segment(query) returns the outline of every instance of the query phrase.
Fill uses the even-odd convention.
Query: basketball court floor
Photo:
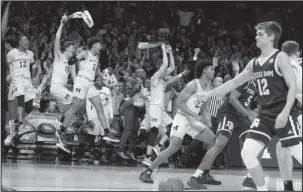
[[[158,184],[162,179],[171,178],[180,178],[187,188],[186,182],[193,173],[195,169],[161,168],[153,174],[154,184],[148,184],[142,183],[139,179],[139,175],[143,168],[141,167],[100,166],[86,165],[64,165],[28,163],[2,163],[2,189],[29,191],[148,191],[157,191]],[[241,190],[241,184],[243,179],[246,174],[246,170],[227,170],[212,170],[211,172],[217,180],[223,181],[221,186],[208,186],[207,191],[234,191]],[[266,183],[270,190],[283,191],[283,184],[278,170],[265,170],[266,178]],[[294,187],[296,191],[302,191],[302,170],[294,170]]]

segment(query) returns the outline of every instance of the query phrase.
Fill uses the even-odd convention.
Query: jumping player
[[[288,148],[297,160],[302,164],[302,148],[301,137],[299,134],[297,119],[297,112],[294,106],[295,98],[297,90],[294,71],[287,54],[274,48],[277,45],[282,33],[281,26],[276,22],[270,21],[257,24],[256,28],[256,45],[261,51],[260,56],[251,60],[240,74],[233,79],[225,83],[212,91],[203,99],[207,99],[211,96],[217,94],[225,94],[235,89],[253,77],[255,76],[258,93],[258,103],[261,107],[257,117],[252,124],[247,134],[241,154],[243,160],[257,187],[257,191],[266,191],[268,190],[265,184],[265,180],[262,167],[257,158],[259,154],[268,144],[273,136],[277,135],[283,147]]]
[[[73,96],[72,92],[67,89],[66,86],[68,80],[68,76],[71,74],[73,80],[75,80],[76,74],[76,68],[74,64],[68,61],[70,60],[70,59],[73,55],[75,51],[75,47],[74,47],[73,43],[68,41],[64,43],[63,48],[63,53],[61,53],[60,40],[61,35],[64,24],[68,21],[68,17],[66,15],[62,16],[61,22],[57,32],[56,35],[54,46],[54,54],[53,71],[52,75],[50,92],[51,94],[56,100],[59,106],[61,112],[65,112],[71,104]]]
[[[151,157],[155,142],[158,136],[160,126],[161,124],[166,125],[171,124],[172,120],[166,113],[164,110],[164,97],[166,88],[164,78],[175,70],[175,64],[172,52],[171,47],[163,44],[161,46],[163,57],[163,63],[157,72],[152,76],[151,81],[151,98],[150,105],[148,109],[151,121],[150,124],[151,128],[150,131],[150,135],[147,141],[147,148],[146,155],[142,163],[149,166],[151,163]],[[170,56],[170,66],[168,69],[168,62],[167,51]],[[165,128],[165,126],[161,126],[161,127]]]
[[[18,41],[18,47],[8,52],[7,57],[7,63],[10,69],[11,75],[11,86],[14,87],[14,93],[17,100],[17,119],[12,124],[10,123],[11,130],[14,130],[14,133],[10,132],[13,136],[16,132],[17,134],[18,129],[23,123],[24,114],[25,106],[25,95],[32,94],[34,90],[32,83],[30,69],[34,63],[34,59],[33,52],[28,50],[29,44],[27,37],[22,34],[19,34],[17,39]],[[33,99],[28,102],[28,106],[32,106]]]
[[[289,191],[294,191],[293,186],[292,177],[293,161],[291,153],[289,149],[287,148],[282,148],[281,143],[282,142],[278,142],[276,146],[276,151],[279,168],[281,175],[281,176],[284,181],[284,190]],[[299,45],[297,42],[291,41],[287,41],[282,44],[282,51],[286,53],[289,57],[295,73],[297,85],[297,93],[296,98],[302,107],[302,67],[300,66],[300,62],[302,65],[302,58],[300,61]],[[302,113],[298,118],[298,122],[300,126],[301,131],[300,133],[302,136]]]
[[[214,75],[213,65],[212,61],[208,60],[204,60],[197,63],[195,67],[196,75],[200,79],[195,79],[187,84],[180,94],[177,100],[177,104],[179,108],[178,113],[175,115],[172,126],[170,136],[171,137],[169,147],[160,153],[152,164],[152,165],[140,174],[140,180],[145,183],[153,183],[151,176],[152,172],[162,163],[172,155],[180,149],[184,135],[188,134],[194,138],[204,142],[209,146],[213,146],[215,139],[215,135],[209,127],[211,127],[211,120],[209,110],[209,103],[204,104],[202,101],[203,95],[211,89],[210,85]],[[200,122],[205,119],[207,126]],[[202,111],[203,116],[199,116],[200,111]]]
[[[89,87],[93,86],[93,82],[96,76],[103,76],[99,68],[99,60],[98,56],[102,47],[102,40],[96,37],[92,37],[88,39],[87,43],[89,50],[87,51],[84,50],[77,55],[73,55],[71,59],[71,63],[77,63],[79,60],[79,71],[75,79],[74,85],[72,105],[70,107],[64,114],[60,121],[63,123],[60,127],[59,133],[57,133],[57,137],[60,145],[64,145],[61,138],[74,114],[81,108],[82,103],[86,97],[87,92]],[[105,131],[105,135],[113,139],[114,140],[118,140],[112,136],[110,132],[106,123],[106,120],[104,115],[103,106],[98,104],[100,99],[97,97],[91,100],[92,103],[96,108],[100,122]],[[70,150],[65,150],[68,148],[64,147],[63,150],[70,153]]]

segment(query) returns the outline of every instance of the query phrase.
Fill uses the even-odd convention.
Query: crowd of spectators
[[[62,31],[62,42],[66,40],[75,41],[76,47],[85,49],[87,37],[97,36],[103,39],[104,44],[100,56],[101,70],[108,74],[113,75],[117,82],[108,85],[112,91],[114,120],[111,127],[123,131],[123,125],[120,118],[121,114],[120,107],[126,97],[126,82],[131,78],[136,78],[135,69],[143,68],[149,79],[161,64],[161,50],[157,48],[142,50],[138,49],[138,42],[164,42],[172,46],[176,65],[175,75],[186,69],[191,70],[190,74],[174,87],[175,94],[171,97],[172,103],[187,82],[193,78],[194,74],[192,63],[195,48],[201,48],[197,59],[211,59],[218,65],[215,69],[215,76],[227,80],[234,76],[233,61],[238,61],[241,71],[249,61],[259,53],[254,40],[255,32],[254,27],[257,22],[268,20],[274,20],[279,22],[283,28],[282,40],[294,40],[302,43],[302,27],[296,18],[302,17],[302,2],[281,2],[277,3],[269,2],[257,2],[253,3],[239,2],[149,2],[52,2],[12,2],[6,35],[12,36],[21,31],[27,36],[30,42],[30,50],[33,51],[36,63],[33,72],[33,85],[37,86],[41,83],[44,76],[52,67],[55,35],[63,14],[69,15],[77,11],[89,10],[95,24],[92,28],[88,28],[81,19],[73,19],[67,22]],[[50,81],[49,81],[40,98],[36,99],[41,112],[59,113],[56,102],[49,93]],[[82,123],[86,123],[85,107],[79,115],[81,115]],[[69,80],[67,88],[73,90],[73,81]],[[176,111],[174,104],[171,111]]]

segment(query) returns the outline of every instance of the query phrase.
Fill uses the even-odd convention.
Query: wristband
[[[181,72],[179,75],[178,73],[178,78],[183,78],[181,77],[183,76]]]
[[[193,59],[195,61],[199,58],[196,56],[194,56]]]

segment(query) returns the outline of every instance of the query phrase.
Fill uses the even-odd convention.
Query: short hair
[[[204,69],[206,69],[208,67],[213,66],[213,61],[211,60],[204,59],[202,60],[197,62],[195,66],[195,78],[200,78],[202,76]]]
[[[18,45],[18,43],[16,39],[12,37],[9,36],[5,38],[4,41],[6,43],[10,45],[11,47],[16,48]]]
[[[287,41],[283,43],[282,46],[282,51],[286,53],[286,54],[290,56],[294,54],[299,51],[299,47],[300,47],[298,43],[294,41]]]
[[[92,37],[87,40],[87,45],[90,50],[94,44],[97,43],[101,43],[102,45],[102,39],[97,37]]]
[[[269,22],[264,22],[258,23],[255,27],[256,30],[264,30],[267,34],[269,36],[273,34],[274,34],[274,42],[273,40],[274,47],[276,47],[277,48],[279,40],[280,40],[282,33],[283,32],[281,27],[279,23],[274,21],[267,21]]]
[[[63,44],[62,50],[64,51],[71,46],[75,46],[73,42],[71,41],[65,41]]]

